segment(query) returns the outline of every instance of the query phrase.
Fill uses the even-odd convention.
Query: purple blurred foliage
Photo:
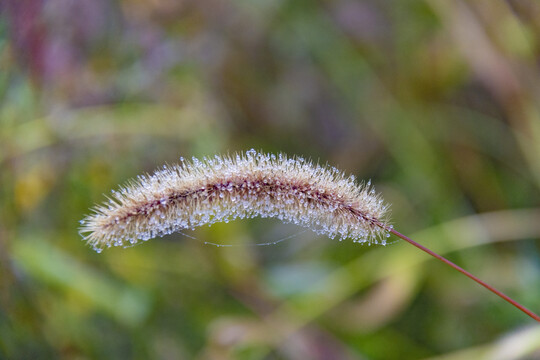
[[[44,71],[45,73],[44,54],[44,40],[46,36],[46,29],[41,17],[44,1],[40,0],[4,0],[3,7],[8,19],[11,39],[18,59],[23,67],[27,67],[34,81],[41,82]]]
[[[153,90],[152,85],[159,81],[164,72],[176,64],[180,58],[178,44],[167,41],[167,37],[160,25],[153,22],[150,17],[152,13],[142,16],[129,12],[126,17],[118,3],[101,0],[47,0],[7,0],[4,4],[7,19],[9,35],[17,61],[17,66],[29,75],[41,94],[72,106],[86,106],[112,102],[125,98],[127,94],[142,93],[145,98],[145,90]]]
[[[349,0],[341,0],[332,4],[334,18],[341,28],[350,36],[360,43],[366,43],[375,44],[380,42],[389,35],[390,22],[385,17],[376,4],[366,1],[361,2]]]

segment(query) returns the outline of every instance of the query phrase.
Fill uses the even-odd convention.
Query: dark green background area
[[[297,155],[330,165],[373,183],[391,208],[394,227],[417,241],[443,254],[538,313],[540,304],[540,3],[532,0],[384,0],[289,1],[285,0],[161,0],[157,1],[119,0],[7,0],[0,2],[0,359],[335,359],[540,359],[540,328],[531,319],[460,274],[400,240],[384,247],[334,241],[294,226],[267,219],[233,221],[152,240],[129,249],[112,248],[97,255],[78,235],[79,221],[112,190],[132,178],[178,160],[253,149]],[[291,237],[271,246],[250,246]],[[204,242],[236,246],[215,247]]]

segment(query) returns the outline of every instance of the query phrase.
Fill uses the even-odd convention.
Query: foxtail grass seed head
[[[341,239],[349,238],[356,242],[386,245],[386,238],[393,234],[455,269],[503,299],[535,320],[540,323],[540,316],[457,265],[395,230],[387,223],[388,207],[375,192],[370,183],[356,183],[354,176],[345,177],[344,173],[332,167],[324,167],[298,157],[289,158],[282,154],[278,156],[250,151],[232,156],[217,156],[200,160],[193,158],[191,162],[181,161],[179,165],[165,166],[153,174],[139,176],[117,191],[113,190],[108,202],[94,207],[93,213],[81,221],[80,234],[98,252],[107,247],[116,246],[127,247],[152,238],[196,227],[239,218],[273,217],[311,229],[318,233]]]
[[[356,242],[385,244],[391,228],[387,223],[388,208],[372,188],[370,182],[358,184],[353,176],[348,177],[334,167],[324,167],[298,157],[289,158],[285,155],[265,154],[250,150],[245,153],[184,161],[176,165],[165,165],[151,175],[141,175],[117,191],[113,190],[108,202],[93,208],[93,213],[81,221],[80,234],[98,252],[107,247],[116,246],[126,247],[159,236],[218,222],[226,222],[239,218],[277,218],[286,223],[293,223],[330,237],[349,238]]]

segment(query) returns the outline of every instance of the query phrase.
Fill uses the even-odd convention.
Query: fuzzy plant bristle
[[[346,176],[336,168],[314,164],[299,157],[289,158],[282,154],[277,155],[260,153],[251,150],[231,156],[217,156],[200,160],[195,158],[190,162],[182,160],[178,165],[167,165],[150,175],[142,175],[117,191],[113,191],[109,201],[94,208],[94,213],[82,220],[80,231],[86,241],[98,251],[110,246],[129,246],[155,237],[222,221],[227,222],[238,218],[269,217],[277,218],[286,223],[293,223],[330,237],[349,238],[356,242],[384,244],[391,228],[387,223],[388,208],[368,183],[358,184],[353,176]]]

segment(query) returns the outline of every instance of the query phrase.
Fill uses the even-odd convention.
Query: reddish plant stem
[[[494,288],[462,268],[450,261],[427,248],[416,242],[404,235],[393,229],[387,229],[393,234],[398,237],[406,241],[412,245],[434,257],[445,263],[455,269],[484,287],[493,293],[497,295],[511,304],[538,322],[540,322],[540,317],[536,314],[511,298],[498,290]]]

